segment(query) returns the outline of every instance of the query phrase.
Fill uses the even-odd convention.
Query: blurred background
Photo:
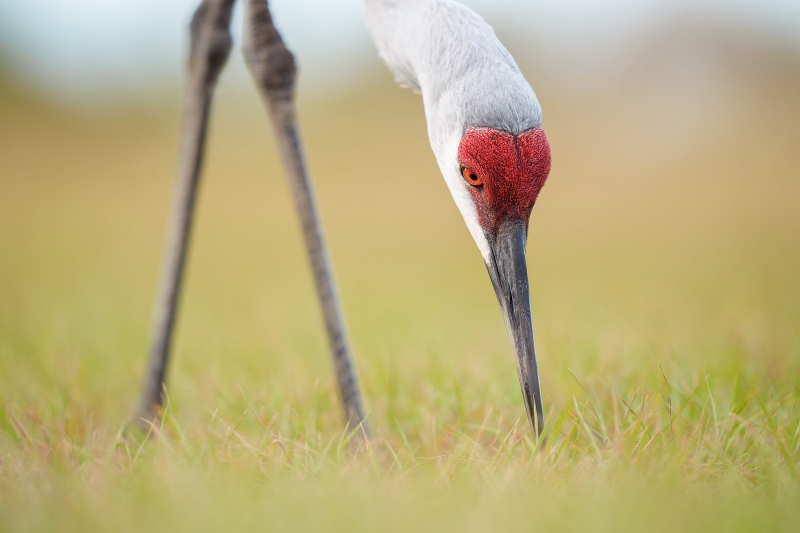
[[[553,154],[553,170],[532,215],[528,250],[534,319],[545,397],[555,408],[577,389],[575,378],[621,388],[667,376],[690,383],[707,374],[730,384],[743,374],[779,385],[794,383],[800,364],[800,3],[795,1],[474,0],[464,2],[483,15],[517,60],[539,97]],[[136,402],[172,193],[184,79],[186,28],[195,0],[0,0],[0,401],[15,409],[47,401],[53,412],[75,412],[103,420],[122,420]],[[274,0],[275,20],[301,63],[300,110],[307,154],[335,262],[367,400],[377,426],[415,420],[408,412],[432,412],[441,420],[484,411],[488,401],[512,420],[524,416],[511,352],[483,263],[445,187],[428,146],[420,97],[397,87],[375,54],[357,0]],[[221,79],[214,111],[171,375],[171,394],[177,405],[198,406],[198,418],[232,403],[244,389],[252,400],[280,414],[308,405],[310,394],[329,399],[331,427],[339,427],[330,364],[298,228],[266,118],[237,49]],[[235,40],[240,43],[241,9],[237,6]]]

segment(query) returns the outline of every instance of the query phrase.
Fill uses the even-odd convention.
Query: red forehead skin
[[[494,234],[502,222],[512,218],[522,219],[527,223],[535,201],[549,174],[551,163],[550,148],[543,130],[539,128],[529,129],[516,136],[505,132],[489,128],[471,128],[464,135],[458,148],[458,159],[460,164],[476,173],[484,183],[482,187],[467,186],[475,201],[480,224],[488,232]]]

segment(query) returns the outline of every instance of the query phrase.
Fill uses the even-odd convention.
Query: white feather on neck
[[[515,134],[541,125],[541,109],[534,92],[522,75],[515,61],[499,41],[491,28],[481,17],[465,6],[450,0],[364,0],[367,21],[379,54],[400,84],[408,86],[422,94],[430,143],[445,181],[484,259],[489,260],[489,246],[479,222],[474,202],[461,176],[457,158],[458,146],[467,127],[489,127]]]

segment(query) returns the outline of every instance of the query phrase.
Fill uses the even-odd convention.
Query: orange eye
[[[462,167],[462,175],[466,182],[470,185],[475,187],[479,187],[483,185],[482,179],[472,170],[466,167]]]

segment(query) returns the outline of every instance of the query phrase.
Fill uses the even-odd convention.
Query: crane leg
[[[244,55],[256,85],[267,108],[299,217],[333,356],[340,397],[344,407],[348,428],[356,431],[361,439],[368,436],[359,389],[336,287],[315,202],[311,181],[306,169],[296,117],[294,97],[296,70],[295,60],[273,24],[267,0],[246,0]]]
[[[162,396],[184,269],[203,155],[211,101],[216,82],[228,58],[232,44],[229,28],[232,8],[235,0],[202,0],[191,21],[191,48],[189,60],[189,87],[185,103],[175,197],[159,291],[156,298],[150,342],[149,365],[135,422],[151,421],[159,415],[164,400]]]

